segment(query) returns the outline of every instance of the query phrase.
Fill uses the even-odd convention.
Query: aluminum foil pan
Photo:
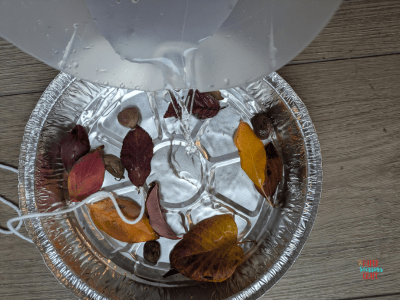
[[[19,175],[20,206],[24,214],[38,212],[49,212],[68,205],[63,188],[63,170],[59,150],[59,140],[77,123],[87,128],[92,148],[105,144],[105,152],[119,156],[122,141],[127,131],[116,122],[117,113],[126,107],[137,106],[141,112],[140,124],[151,136],[155,145],[151,173],[146,183],[156,180],[160,183],[161,201],[168,222],[176,233],[183,234],[192,226],[204,218],[225,213],[232,213],[238,226],[240,239],[257,241],[243,245],[244,251],[252,256],[238,268],[232,277],[221,283],[200,283],[189,280],[179,274],[163,279],[163,275],[169,270],[169,252],[177,242],[161,238],[161,257],[157,264],[150,265],[143,258],[143,245],[122,243],[100,231],[94,226],[86,208],[67,214],[50,218],[32,219],[25,222],[26,228],[40,251],[46,264],[56,277],[71,293],[83,299],[256,299],[273,286],[286,272],[298,256],[313,226],[321,194],[322,172],[320,148],[315,130],[304,104],[286,82],[276,72],[254,83],[221,91],[225,99],[220,102],[223,108],[213,119],[201,120],[191,117],[186,124],[190,136],[199,150],[188,156],[185,132],[181,123],[173,118],[163,119],[170,100],[166,91],[147,92],[97,85],[60,73],[45,91],[32,114],[26,128],[20,154]],[[272,208],[258,193],[240,166],[240,159],[232,138],[241,118],[248,123],[253,114],[266,110],[273,120],[274,134],[265,142],[273,142],[284,162],[284,175],[273,198],[276,207]],[[107,172],[102,189],[139,201],[138,190],[126,179],[118,182]]]

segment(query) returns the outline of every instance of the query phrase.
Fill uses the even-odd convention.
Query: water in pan
[[[256,190],[252,182],[241,168],[237,149],[233,141],[233,137],[240,120],[249,122],[252,115],[260,109],[254,100],[244,97],[237,88],[221,92],[225,99],[219,102],[223,108],[214,118],[200,120],[191,115],[185,124],[196,147],[194,152],[188,151],[184,127],[179,119],[163,117],[171,100],[169,92],[164,91],[148,93],[140,91],[128,91],[111,104],[97,117],[93,118],[92,111],[99,99],[95,99],[81,115],[78,123],[89,126],[89,138],[93,149],[103,144],[105,153],[120,156],[122,142],[129,129],[120,125],[117,120],[118,113],[128,107],[137,107],[140,112],[139,124],[150,134],[154,144],[154,154],[151,164],[152,170],[144,188],[147,193],[148,183],[155,181],[160,183],[161,204],[164,210],[167,221],[178,236],[182,236],[186,232],[196,223],[211,216],[229,213],[234,215],[239,231],[239,239],[258,241],[265,238],[268,220],[274,211]],[[179,274],[166,278],[162,276],[170,269],[169,253],[178,241],[160,238],[161,256],[156,266],[143,259],[143,249],[144,243],[130,244],[119,242],[95,228],[85,207],[77,212],[77,218],[88,239],[106,258],[104,262],[133,278],[150,283],[173,285],[190,284],[189,280]],[[134,185],[130,182],[126,172],[124,180],[116,181],[112,175],[106,172],[103,189],[134,200],[139,203],[142,196]],[[251,251],[254,243],[242,244],[245,251]]]

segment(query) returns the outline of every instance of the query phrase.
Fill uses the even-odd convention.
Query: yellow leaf
[[[267,158],[264,146],[261,140],[257,137],[252,129],[246,122],[241,121],[236,132],[234,139],[235,144],[239,151],[241,166],[248,176],[261,191],[265,180],[265,169],[267,162]]]

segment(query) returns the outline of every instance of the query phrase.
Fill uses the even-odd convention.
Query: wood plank
[[[15,46],[0,38],[0,96],[10,95],[23,93],[42,92],[60,71],[48,66],[40,61],[22,51]]]
[[[399,291],[397,284],[400,280],[400,239],[398,233],[400,206],[399,198],[400,164],[399,150],[400,146],[400,105],[397,88],[400,84],[400,55],[283,67],[279,72],[292,86],[305,103],[317,129],[322,150],[324,177],[322,199],[314,228],[301,254],[292,268],[262,299],[286,299],[331,299],[359,297]],[[358,266],[357,260],[378,259],[379,265],[384,270],[379,275],[377,280],[364,280]]]
[[[0,247],[0,299],[19,300],[27,299],[31,300],[52,299],[75,299],[56,279],[48,269],[44,263],[40,254],[34,244],[31,244],[12,235],[0,235],[1,242]],[[19,151],[25,127],[31,113],[40,97],[41,93],[34,93],[0,97],[0,162],[6,163],[18,168]],[[18,180],[16,174],[0,169],[0,194],[18,205]],[[1,203],[0,206],[0,224],[5,226],[7,220],[18,215],[15,211]],[[26,234],[26,230],[22,227],[21,232]]]
[[[394,229],[398,227],[398,215],[400,211],[399,194],[400,161],[398,154],[400,135],[400,104],[396,87],[400,84],[399,55],[283,67],[280,73],[290,83],[306,104],[317,129],[321,143],[324,167],[324,179],[323,196],[314,229],[299,258],[283,279],[267,293],[263,299],[290,299],[332,299],[356,297],[397,292],[397,284],[400,280],[398,269],[400,239]],[[1,291],[11,296],[14,288],[25,290],[8,299],[32,299],[39,288],[47,295],[54,289],[54,295],[61,295],[63,288],[58,285],[50,273],[45,277],[46,269],[34,247],[14,237],[5,237],[1,247],[0,263],[3,267],[0,276]],[[23,110],[24,105],[32,105],[38,95],[19,95],[6,97],[9,101],[0,101],[3,105],[0,114],[8,118],[1,130],[22,137],[23,125],[29,115],[30,109]],[[375,282],[363,280],[357,263],[358,259],[377,259],[384,271]],[[20,139],[14,138],[9,141],[10,152],[2,152],[0,157],[13,157],[16,162]],[[16,200],[16,182],[0,183],[0,191],[15,191],[8,196]],[[13,110],[5,105],[10,101],[20,103],[21,109]],[[26,274],[24,263],[32,267],[32,274]],[[25,280],[21,283],[15,280],[23,275]],[[68,293],[64,292],[63,299],[69,299]],[[20,250],[16,255],[15,248]]]
[[[345,0],[328,24],[310,45],[290,63],[300,63],[332,59],[344,59],[353,57],[377,55],[391,53],[400,53],[400,1],[394,0]]]

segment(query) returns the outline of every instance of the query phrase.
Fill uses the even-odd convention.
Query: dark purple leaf
[[[205,119],[213,117],[222,109],[220,106],[219,101],[214,97],[208,93],[201,93],[196,89],[192,110],[192,114],[199,119]],[[164,118],[173,117],[178,118],[178,117],[174,108],[174,104],[177,109],[180,117],[181,112],[181,108],[178,104],[174,96],[171,93],[172,102],[169,106],[166,113],[165,112]],[[189,96],[189,100],[187,104],[187,108],[190,113],[192,100],[190,98],[190,93]]]
[[[172,230],[166,221],[162,213],[160,204],[159,193],[159,187],[157,183],[154,183],[152,187],[150,188],[146,202],[146,207],[149,217],[150,222],[150,226],[161,236],[170,239],[180,239]]]
[[[90,151],[90,145],[87,133],[83,127],[79,125],[77,125],[62,139],[61,143],[61,158],[65,169],[69,172],[75,163],[82,157]]]
[[[149,175],[151,171],[151,160],[153,156],[153,143],[151,138],[147,132],[142,128],[138,124],[134,129],[128,132],[124,139],[121,152],[121,161],[123,165],[128,172],[129,179],[135,186],[139,187],[144,185],[146,180]]]

